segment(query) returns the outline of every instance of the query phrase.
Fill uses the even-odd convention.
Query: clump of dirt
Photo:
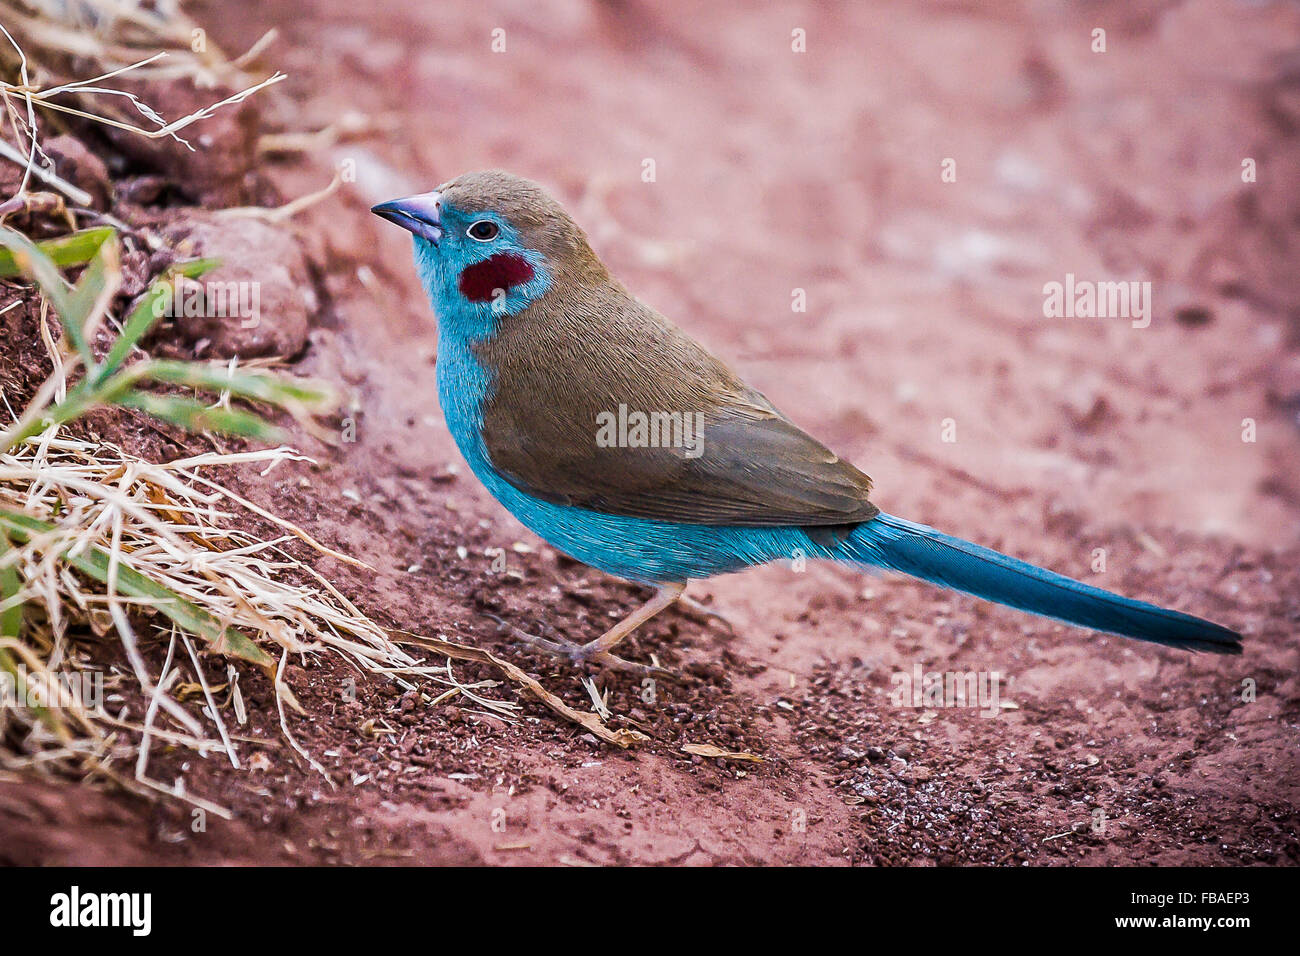
[[[221,358],[298,357],[306,346],[308,331],[321,307],[303,248],[291,231],[254,217],[235,217],[189,210],[161,218],[155,229],[168,257],[216,259],[220,265],[195,282],[180,287],[172,316],[155,330],[152,340],[162,353],[197,358]]]

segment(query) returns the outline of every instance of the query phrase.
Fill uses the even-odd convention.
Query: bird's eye
[[[467,231],[468,236],[476,241],[485,242],[492,240],[499,234],[499,228],[497,224],[490,220],[479,220],[470,225]]]

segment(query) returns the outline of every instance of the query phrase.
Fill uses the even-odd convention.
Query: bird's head
[[[430,192],[378,204],[371,210],[414,234],[416,267],[441,323],[458,325],[468,335],[488,334],[505,317],[517,315],[542,297],[556,284],[588,283],[605,279],[604,269],[590,249],[585,236],[561,206],[534,182],[496,170],[463,174]]]

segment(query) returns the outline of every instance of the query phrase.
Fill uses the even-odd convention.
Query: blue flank
[[[539,255],[521,245],[511,227],[501,219],[502,234],[484,249],[456,239],[455,210],[444,210],[449,232],[439,248],[416,236],[415,264],[439,320],[437,376],[439,398],[450,432],[471,469],[491,494],[530,530],[575,559],[620,578],[646,584],[703,578],[781,559],[822,559],[901,572],[936,584],[1064,622],[1181,648],[1239,654],[1240,637],[1228,629],[1195,617],[1116,595],[887,513],[858,526],[835,548],[822,547],[798,527],[762,528],[676,523],[607,514],[542,501],[514,487],[491,466],[482,436],[482,405],[493,389],[492,374],[476,358],[471,345],[492,335],[497,319],[520,311],[548,288],[551,280]],[[537,272],[533,280],[509,291],[503,302],[484,304],[467,302],[456,287],[459,274],[467,266],[501,250],[527,256]]]

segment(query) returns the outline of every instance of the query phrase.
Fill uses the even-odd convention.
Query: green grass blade
[[[0,668],[11,676],[17,701],[26,701],[28,697],[25,675],[18,667],[8,648],[0,648]],[[19,639],[23,617],[23,606],[19,603],[0,611],[0,638]],[[0,566],[0,603],[6,603],[16,597],[21,589],[21,580],[16,565]],[[39,720],[58,735],[63,728],[46,707],[37,705],[31,708]],[[10,536],[0,528],[0,558],[11,548]]]
[[[27,237],[7,227],[0,226],[0,246],[5,247],[21,273],[27,275],[39,285],[43,294],[49,299],[63,323],[68,338],[84,357],[89,355],[80,324],[73,309],[72,294],[54,261]]]
[[[268,443],[281,441],[285,437],[282,431],[257,415],[237,409],[215,408],[195,399],[181,396],[161,395],[140,391],[129,391],[111,399],[112,404],[139,409],[153,416],[193,432],[208,431],[260,440]]]
[[[112,227],[100,227],[81,231],[65,236],[34,243],[35,248],[58,269],[87,263],[92,260],[105,240],[115,233]],[[15,257],[8,243],[9,233],[20,235],[11,230],[0,230],[0,264],[0,279],[20,275],[25,271]]]
[[[0,227],[0,245],[6,247],[4,252],[19,270],[37,282],[42,292],[53,305],[62,323],[66,336],[81,355],[88,372],[95,372],[95,360],[86,338],[86,326],[99,303],[101,308],[107,308],[107,296],[115,291],[120,273],[120,253],[115,231],[111,229],[94,230],[90,239],[98,239],[88,261],[69,255],[65,246],[62,258],[75,260],[64,265],[87,263],[87,268],[77,286],[70,290],[59,271],[60,264],[45,252],[46,243],[37,244],[14,230]],[[84,238],[73,248],[78,256],[92,246]]]
[[[123,564],[118,564],[116,588],[123,596],[155,600],[156,609],[184,629],[206,642],[212,651],[245,660],[262,667],[274,666],[275,660],[243,634],[233,628],[223,628],[217,618],[165,586]],[[43,534],[56,530],[53,525],[18,512],[0,510],[0,531],[19,543],[25,543],[32,534]],[[63,556],[73,567],[102,584],[108,583],[110,556],[105,549],[93,545],[75,557]]]
[[[196,259],[178,264],[154,282],[133,310],[123,325],[121,333],[115,341],[101,364],[101,369],[95,378],[95,384],[101,383],[120,368],[134,348],[170,308],[175,290],[174,281],[177,276],[196,278],[220,264],[214,259]]]
[[[63,402],[48,407],[45,412],[27,423],[25,427],[5,436],[0,445],[0,452],[5,452],[27,440],[34,435],[42,432],[51,425],[60,425],[79,417],[92,408],[95,403],[87,398],[87,393],[81,384],[70,391]]]
[[[9,564],[0,568],[0,604],[6,604],[17,596],[21,589],[21,583],[16,565]],[[0,611],[0,637],[18,638],[23,617],[23,606],[19,603]],[[11,546],[7,535],[0,531],[0,557],[4,556]]]
[[[132,368],[131,372],[142,379],[187,386],[213,392],[228,392],[242,398],[283,406],[304,406],[313,411],[327,411],[335,405],[333,391],[323,384],[292,379],[284,376],[262,373],[236,372],[232,375],[228,367],[170,360],[156,360]]]
[[[116,294],[121,282],[120,251],[116,237],[109,237],[100,247],[85,269],[78,283],[68,297],[66,313],[60,313],[65,329],[75,326],[78,334],[68,333],[74,342],[81,341],[85,346],[82,352],[86,365],[88,376],[95,374],[96,369],[89,343],[85,341],[86,327],[99,303],[101,311],[106,311],[108,306],[107,299]]]

